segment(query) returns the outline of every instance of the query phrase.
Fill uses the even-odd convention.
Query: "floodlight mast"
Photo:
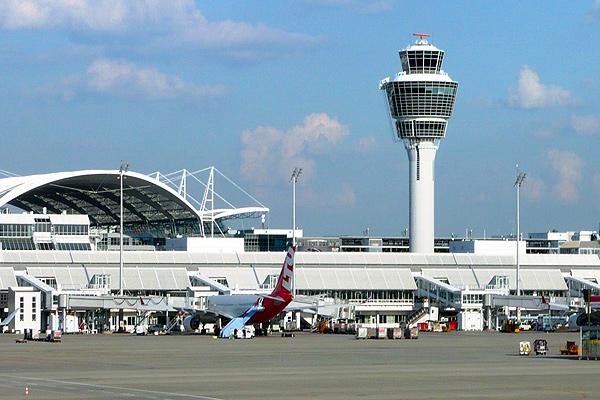
[[[299,178],[302,173],[302,168],[296,167],[293,171],[290,180],[292,184],[292,245],[296,247],[296,184]]]
[[[526,174],[519,170],[518,163],[516,166],[516,179],[514,185],[516,192],[516,295],[520,297],[520,246],[519,248],[520,240],[520,188],[525,180]],[[520,309],[517,305],[516,312],[516,318],[517,322],[520,322],[521,316]]]
[[[119,272],[119,295],[122,296],[123,294],[123,237],[124,215],[123,217],[123,188],[124,174],[128,171],[129,165],[126,161],[121,161],[119,172],[120,186],[120,237]]]

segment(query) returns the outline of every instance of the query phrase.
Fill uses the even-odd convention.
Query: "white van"
[[[237,330],[237,334],[236,339],[251,339],[255,337],[255,330],[254,326],[250,325],[248,326],[244,326],[244,328]]]

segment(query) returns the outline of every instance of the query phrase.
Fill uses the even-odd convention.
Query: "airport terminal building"
[[[131,329],[143,321],[156,321],[166,325],[189,310],[202,309],[207,297],[220,295],[265,292],[274,287],[281,267],[285,247],[292,236],[292,230],[235,230],[228,227],[229,220],[260,217],[269,211],[265,206],[215,208],[214,182],[208,180],[203,198],[197,202],[186,192],[185,171],[180,179],[159,174],[147,175],[133,172],[93,170],[26,176],[12,176],[0,180],[0,330],[20,332],[26,329],[59,329],[69,333],[85,329]],[[532,317],[542,314],[567,315],[581,307],[581,290],[586,288],[600,294],[600,257],[592,252],[555,254],[537,254],[527,251],[525,241],[521,242],[520,296],[516,296],[515,241],[500,240],[490,241],[462,240],[448,244],[447,253],[410,253],[399,251],[375,251],[369,242],[358,251],[340,248],[330,251],[308,247],[311,242],[335,246],[337,238],[302,238],[296,255],[295,288],[297,298],[306,300],[306,309],[283,316],[297,328],[313,326],[319,318],[337,319],[369,326],[397,326],[402,323],[414,324],[449,319],[457,321],[460,329],[473,330],[499,327],[503,318],[513,318],[515,306],[522,307]],[[122,254],[120,236],[121,222],[124,236]]]

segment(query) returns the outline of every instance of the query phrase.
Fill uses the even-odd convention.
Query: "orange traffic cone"
[[[29,392],[29,388],[27,385],[25,388],[25,393],[24,391],[25,396],[28,396],[30,391]]]

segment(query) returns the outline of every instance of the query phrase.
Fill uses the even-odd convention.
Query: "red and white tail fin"
[[[271,295],[273,296],[280,297],[287,300],[293,298],[294,276],[294,264],[295,246],[289,246],[284,263],[279,277],[276,285]]]

